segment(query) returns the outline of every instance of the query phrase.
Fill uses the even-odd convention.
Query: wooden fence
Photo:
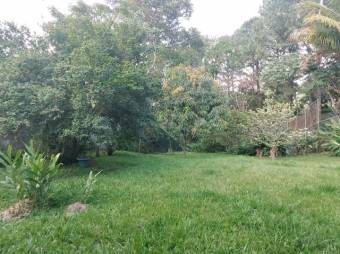
[[[318,129],[322,123],[330,121],[333,119],[336,119],[340,117],[334,114],[330,113],[322,113],[321,110],[321,103],[319,99],[309,105],[303,112],[301,112],[296,116],[290,119],[289,123],[288,124],[290,128],[297,130],[301,130],[305,129],[312,130]]]

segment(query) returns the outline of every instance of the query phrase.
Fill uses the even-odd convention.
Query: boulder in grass
[[[7,221],[13,219],[19,219],[27,216],[32,212],[33,208],[33,203],[32,201],[28,199],[25,199],[18,202],[0,213],[0,220],[5,221]]]
[[[77,202],[75,203],[70,205],[65,208],[65,212],[67,216],[71,216],[82,212],[86,211],[88,207],[87,205],[79,202]]]

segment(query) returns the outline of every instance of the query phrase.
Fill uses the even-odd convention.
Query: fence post
[[[307,152],[307,111],[305,108],[304,114],[305,126],[304,130],[305,134],[305,145],[304,154],[308,153]]]
[[[298,130],[298,115],[297,115],[294,120],[295,120],[295,130]]]
[[[321,106],[321,100],[320,95],[317,99],[317,121],[318,131],[320,128],[320,122]]]

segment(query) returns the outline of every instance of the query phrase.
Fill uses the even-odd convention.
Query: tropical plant
[[[326,126],[326,130],[324,131],[322,131],[321,135],[325,143],[324,144],[325,148],[330,151],[330,152],[336,156],[340,156],[340,121],[338,120],[339,121],[334,121]]]
[[[5,184],[10,187],[12,187],[16,190],[18,197],[24,197],[25,195],[25,184],[22,177],[23,173],[23,160],[22,151],[19,150],[15,152],[14,153],[13,148],[10,144],[7,148],[6,152],[1,152],[0,150],[0,172],[2,177],[4,177],[4,181],[0,182],[1,184]]]
[[[298,4],[298,9],[303,13],[307,13],[304,17],[304,26],[293,33],[292,38],[295,39],[300,40],[308,44],[314,45],[317,49],[321,51],[332,52],[340,52],[340,15],[334,10],[322,4],[319,4],[312,1],[304,1]]]
[[[51,182],[57,173],[61,165],[58,162],[59,158],[59,154],[55,155],[47,156],[36,149],[32,141],[30,144],[25,146],[25,152],[18,151],[14,153],[12,146],[8,146],[6,153],[0,152],[0,165],[5,169],[1,172],[4,176],[4,180],[0,182],[2,184],[15,190],[19,199],[29,199],[36,205],[42,205],[44,202],[48,193]]]

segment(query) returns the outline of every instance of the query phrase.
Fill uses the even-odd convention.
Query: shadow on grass
[[[87,176],[92,170],[94,173],[102,171],[102,174],[116,172],[129,169],[139,165],[135,158],[140,156],[128,153],[120,153],[113,156],[103,156],[98,158],[94,158],[89,167],[87,168],[80,168],[78,164],[76,163],[70,165],[66,165],[59,173],[58,178],[64,179],[65,178],[84,176]]]
[[[46,206],[49,208],[58,208],[63,207],[69,204],[80,201],[83,197],[84,191],[85,179],[84,177],[84,181],[79,181],[79,179],[76,183],[72,183],[54,184],[51,189],[51,192],[47,198],[46,202]]]

